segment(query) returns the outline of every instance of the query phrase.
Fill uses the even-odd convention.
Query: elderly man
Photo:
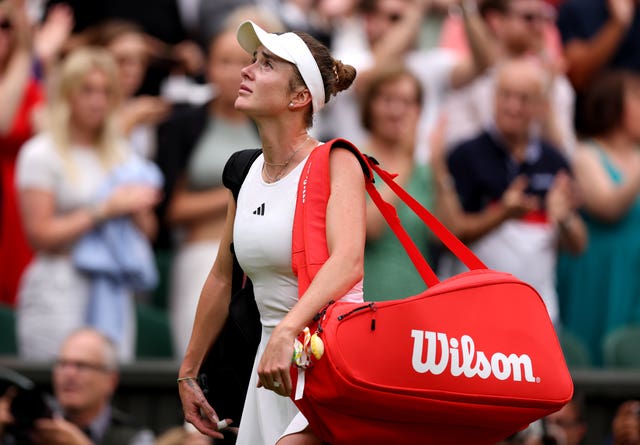
[[[460,238],[469,243],[473,251],[491,268],[508,272],[533,285],[541,295],[554,322],[558,322],[558,307],[555,285],[556,248],[558,244],[568,247],[571,251],[579,252],[585,247],[586,231],[583,223],[576,211],[567,162],[557,149],[537,136],[536,125],[543,113],[543,95],[546,79],[546,72],[529,59],[515,59],[504,63],[497,72],[493,123],[473,139],[463,142],[450,153],[447,164],[453,183],[438,167],[438,161],[434,165],[434,174],[438,181],[438,207],[443,219]],[[452,272],[459,271],[456,265]]]
[[[37,419],[31,437],[33,444],[40,445],[150,445],[154,443],[154,437],[150,431],[137,427],[128,417],[111,406],[111,400],[118,383],[117,358],[115,347],[109,339],[94,329],[85,328],[72,333],[63,344],[53,368],[53,388],[60,411],[51,418]],[[4,397],[4,405],[10,404],[10,395]],[[6,421],[12,421],[4,415]],[[0,443],[4,443],[1,435]]]

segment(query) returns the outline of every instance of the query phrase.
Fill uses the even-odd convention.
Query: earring
[[[292,108],[294,106],[293,102],[290,102],[288,105],[289,108]]]

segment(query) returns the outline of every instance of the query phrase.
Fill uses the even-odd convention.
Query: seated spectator
[[[553,425],[545,426],[542,419],[536,420],[538,421],[533,422],[526,428],[499,442],[494,445],[566,445],[566,440],[563,431]]]
[[[59,412],[55,412],[52,418],[37,419],[30,437],[34,445],[152,445],[154,441],[153,433],[149,430],[137,426],[131,417],[111,406],[111,400],[116,390],[118,382],[117,358],[114,344],[107,337],[92,329],[85,328],[74,332],[65,339],[57,356],[53,369],[52,385]],[[4,426],[13,420],[6,410],[15,394],[0,396],[0,421],[4,420],[5,424],[0,424],[0,443],[4,439],[1,435]],[[3,417],[1,407],[5,408]]]
[[[228,192],[222,183],[222,172],[228,158],[236,151],[249,148],[258,148],[261,144],[255,124],[243,113],[236,110],[234,106],[241,83],[240,70],[251,63],[251,57],[239,45],[236,38],[237,23],[233,14],[226,28],[210,41],[208,59],[208,80],[216,92],[215,98],[203,106],[181,111],[159,129],[160,152],[158,162],[168,178],[165,191],[167,201],[162,216],[167,224],[177,233],[178,246],[171,269],[171,285],[169,301],[171,325],[176,356],[183,357],[189,339],[202,287],[209,273],[211,264],[216,257],[225,221],[228,198]],[[255,18],[258,23],[270,23],[258,14]],[[277,21],[270,24],[280,31],[283,26]],[[243,8],[246,14],[256,15],[257,11]]]
[[[545,39],[545,30],[553,24],[549,6],[542,0],[486,0],[481,3],[479,11],[482,18],[480,26],[484,26],[494,47],[492,66],[480,77],[464,88],[454,91],[446,98],[443,109],[448,116],[449,128],[447,135],[447,145],[451,147],[462,141],[470,138],[484,129],[491,121],[497,66],[513,58],[530,57],[537,61],[548,73],[544,88],[548,100],[544,116],[537,124],[541,135],[568,156],[572,153],[575,147],[576,138],[573,126],[573,117],[575,94],[563,71],[559,60],[550,56],[550,49]]]
[[[121,358],[132,359],[135,334],[135,312],[130,294],[134,289],[130,274],[119,275],[107,284],[116,284],[119,292],[107,306],[97,312],[97,297],[105,297],[94,288],[96,282],[80,271],[71,254],[85,236],[107,227],[107,223],[116,222],[136,225],[146,236],[152,237],[157,223],[152,209],[159,199],[159,187],[133,177],[127,184],[118,184],[116,173],[122,173],[136,159],[114,131],[114,118],[118,96],[117,68],[110,55],[99,49],[86,48],[75,51],[62,64],[53,89],[48,130],[28,141],[19,152],[17,171],[17,184],[26,234],[36,254],[23,275],[19,290],[19,303],[16,316],[18,349],[23,358],[37,360],[53,359],[63,340],[70,332],[90,322],[104,326],[105,320],[118,340],[118,347]],[[139,253],[128,245],[117,245],[120,254],[127,258]],[[143,246],[147,239],[136,233],[139,245]],[[142,173],[152,168],[138,159],[145,168],[134,171]],[[124,272],[114,267],[114,274]]]
[[[630,400],[621,404],[618,408],[612,423],[612,440],[611,445],[640,445],[640,402],[636,400]]]
[[[558,411],[547,416],[543,419],[546,430],[555,430],[559,436],[561,436],[563,440],[557,444],[562,445],[580,445],[585,437],[587,432],[587,425],[585,415],[585,403],[582,395],[578,393],[574,393],[572,400],[570,401]]]
[[[0,201],[1,205],[0,218],[0,292],[0,302],[11,306],[15,305],[18,284],[23,271],[31,259],[32,253],[25,236],[18,208],[18,198],[14,183],[15,165],[19,147],[34,134],[37,114],[42,104],[44,93],[39,81],[32,75],[32,54],[30,25],[26,16],[26,11],[13,1],[2,1],[0,5],[0,96],[2,104],[0,108]]]
[[[363,98],[362,111],[363,126],[370,132],[368,141],[361,147],[362,151],[376,158],[387,171],[398,174],[396,181],[426,207],[430,207],[432,198],[430,170],[426,164],[417,162],[414,156],[418,122],[422,106],[422,87],[419,80],[403,65],[394,65],[374,72]],[[426,286],[407,255],[405,250],[373,202],[369,201],[367,205],[364,288],[367,299],[376,301],[403,298],[424,291]],[[381,180],[377,180],[376,185],[385,200],[396,206],[403,225],[426,258],[429,230],[424,224]]]
[[[589,138],[583,141],[576,153],[574,164],[576,182],[583,201],[583,214],[590,240],[585,252],[580,256],[561,255],[558,267],[558,288],[563,326],[583,340],[596,364],[603,363],[602,342],[607,334],[619,327],[640,322],[640,278],[637,272],[640,267],[640,235],[637,228],[640,223],[640,154],[638,150],[640,131],[638,124],[640,105],[640,76],[628,72],[613,72],[603,76],[594,83],[587,97],[585,115]]]
[[[540,117],[543,98],[544,71],[528,58],[505,63],[497,73],[495,98],[494,125],[474,138],[462,143],[450,153],[447,164],[453,183],[447,176],[443,160],[432,165],[438,186],[439,209],[444,223],[464,241],[470,243],[470,247],[487,266],[493,269],[508,272],[529,283],[541,294],[553,323],[558,321],[558,304],[555,287],[555,266],[558,243],[574,252],[583,251],[586,241],[586,232],[583,222],[576,212],[568,163],[556,148],[532,133],[531,128]],[[450,270],[441,273],[448,275],[463,271],[459,263]]]

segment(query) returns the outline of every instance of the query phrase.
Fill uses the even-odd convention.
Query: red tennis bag
[[[375,160],[364,156],[346,140],[333,140],[313,151],[305,166],[300,182],[294,225],[292,250],[294,272],[298,275],[301,296],[327,257],[325,216],[329,190],[329,151],[335,147],[348,148],[358,157],[365,173],[367,191],[403,244],[428,287],[423,293],[400,300],[370,303],[330,303],[310,327],[324,342],[324,355],[305,370],[292,365],[293,400],[321,439],[332,444],[491,445],[525,427],[531,422],[559,409],[572,398],[573,386],[558,340],[544,304],[535,289],[509,274],[490,270],[434,217],[392,180],[393,176],[380,168]],[[372,170],[376,172],[423,220],[451,251],[469,267],[470,271],[440,282],[401,226],[394,208],[383,200],[374,187]]]

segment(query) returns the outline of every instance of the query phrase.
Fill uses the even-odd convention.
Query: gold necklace
[[[263,171],[269,182],[277,182],[284,173],[288,165],[298,151],[300,151],[306,143],[312,137],[309,135],[307,135],[306,139],[295,149],[283,163],[270,163],[264,159],[263,167]],[[270,175],[267,170],[266,166],[277,167],[281,167],[280,171],[274,176]]]

